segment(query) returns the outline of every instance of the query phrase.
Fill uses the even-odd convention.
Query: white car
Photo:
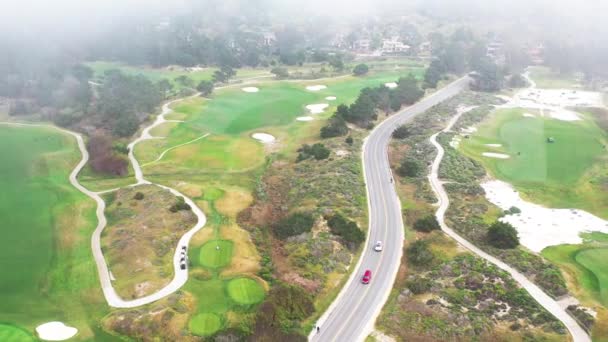
[[[374,250],[378,252],[382,251],[383,247],[382,243],[381,241],[377,241],[374,247]]]

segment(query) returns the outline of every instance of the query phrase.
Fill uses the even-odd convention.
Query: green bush
[[[317,143],[311,146],[305,143],[298,151],[299,153],[296,162],[299,162],[313,157],[317,160],[322,160],[328,158],[330,154],[330,150],[326,148],[323,144]]]
[[[405,139],[412,135],[411,134],[409,127],[407,125],[403,125],[399,127],[392,133],[392,137],[396,139]]]
[[[434,215],[430,215],[419,219],[414,223],[413,228],[418,231],[427,233],[433,231],[433,230],[437,230],[441,229],[439,223]]]
[[[143,200],[144,198],[144,194],[142,192],[138,192],[134,195],[134,199],[137,200]]]
[[[338,213],[333,216],[326,218],[331,232],[335,235],[339,236],[347,242],[347,243],[356,247],[365,240],[365,234],[359,228],[355,221],[348,220]]]
[[[357,76],[360,76],[365,74],[368,73],[369,69],[369,67],[365,64],[359,64],[355,66],[353,70],[353,74]]]
[[[427,292],[431,289],[432,285],[432,281],[430,279],[423,277],[415,277],[414,279],[407,281],[406,286],[413,294],[421,294]]]
[[[185,210],[189,210],[191,209],[190,205],[186,203],[184,198],[182,197],[178,197],[176,203],[172,205],[169,209],[171,212],[175,213],[179,211]]]
[[[401,164],[397,170],[398,174],[403,177],[409,177],[414,178],[420,176],[421,172],[422,172],[423,168],[422,164],[418,161],[414,159],[410,158],[405,158],[401,163]]]
[[[407,248],[406,253],[409,263],[415,266],[423,267],[427,267],[431,265],[434,260],[434,256],[432,252],[429,247],[429,242],[425,240],[418,240],[414,242]]]
[[[497,248],[504,249],[509,249],[517,247],[519,244],[519,239],[518,234],[516,230],[511,224],[499,221],[497,221],[492,224],[488,230],[487,237],[489,243],[493,246]]]
[[[280,221],[274,228],[274,232],[277,237],[281,239],[285,239],[289,237],[301,234],[305,232],[310,232],[314,223],[314,217],[309,213],[297,212]]]

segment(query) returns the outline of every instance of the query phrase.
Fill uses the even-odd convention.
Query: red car
[[[372,273],[371,270],[366,270],[361,280],[363,284],[369,284],[369,283],[371,280]]]

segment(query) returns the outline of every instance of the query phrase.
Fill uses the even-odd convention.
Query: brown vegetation
[[[128,171],[128,162],[124,157],[116,155],[113,150],[111,138],[107,136],[97,134],[99,135],[92,135],[87,144],[87,148],[90,158],[89,164],[94,172],[104,174],[115,176],[125,176]]]

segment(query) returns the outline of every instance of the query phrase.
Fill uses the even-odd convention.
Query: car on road
[[[364,274],[361,281],[362,281],[363,284],[369,284],[369,283],[371,280],[372,273],[371,270],[366,270],[364,273]]]
[[[383,246],[382,241],[377,241],[374,247],[374,250],[378,252],[382,251],[383,250]]]

